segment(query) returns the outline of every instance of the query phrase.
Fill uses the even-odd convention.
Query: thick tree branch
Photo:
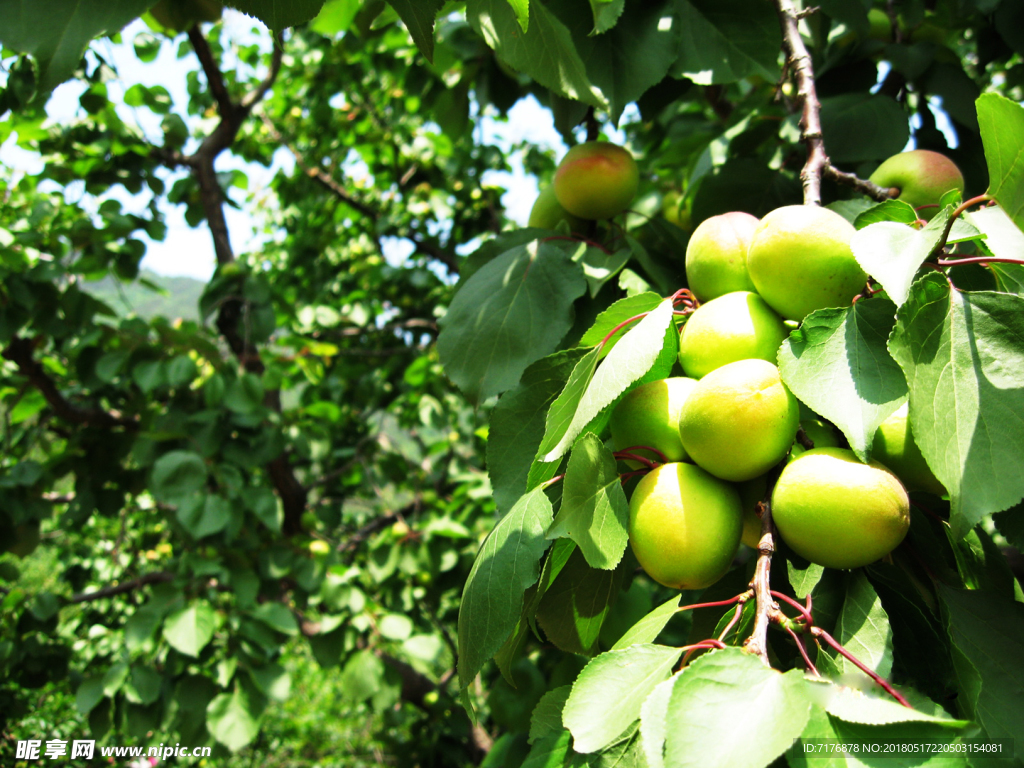
[[[771,594],[770,577],[771,560],[775,550],[774,540],[777,535],[772,521],[770,501],[760,502],[762,533],[758,546],[758,557],[753,578],[750,585],[753,590],[756,601],[756,613],[752,633],[744,643],[744,648],[758,656],[766,666],[770,666],[767,650],[767,630],[774,616],[781,613]]]
[[[812,58],[805,45],[799,31],[799,21],[808,11],[797,11],[793,0],[775,0],[783,37],[783,46],[786,57],[786,69],[793,74],[801,107],[801,138],[807,149],[807,159],[800,175],[803,188],[804,204],[821,205],[821,183],[823,176],[856,189],[878,201],[883,201],[890,198],[889,191],[856,176],[836,169],[831,163],[826,152],[820,118],[820,104],[816,91]]]
[[[17,365],[20,373],[37,389],[60,419],[71,423],[108,428],[121,427],[132,429],[137,428],[137,423],[132,419],[122,417],[119,413],[106,411],[96,408],[83,408],[69,401],[59,390],[56,383],[33,357],[33,342],[28,338],[15,337],[2,352],[3,357]]]

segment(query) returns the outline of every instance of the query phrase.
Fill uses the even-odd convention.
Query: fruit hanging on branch
[[[825,308],[849,306],[866,282],[867,276],[856,260],[849,244],[855,230],[847,220],[833,211],[815,206],[797,205],[775,209],[764,217],[752,237],[747,262],[751,278],[757,291],[772,308],[784,318],[799,321],[812,311]]]
[[[905,403],[879,426],[875,436],[872,448],[872,456],[896,473],[907,489],[911,491],[920,490],[940,496],[945,494],[946,490],[932,472],[912,436],[909,420],[909,406]]]
[[[699,589],[710,585],[722,577],[730,567],[740,541],[742,525],[742,511],[739,493],[733,486],[690,464],[671,462],[656,468],[640,480],[630,499],[629,539],[632,550],[647,574],[663,585],[678,589]]]
[[[575,216],[590,220],[601,220],[613,218],[628,209],[636,195],[639,184],[639,168],[629,151],[620,146],[604,141],[591,141],[577,145],[569,150],[560,162],[555,174],[553,186],[557,200],[566,211]]]
[[[799,404],[783,383],[776,366],[764,360],[749,359],[734,362],[717,369],[701,379],[684,404],[679,423],[680,436],[683,446],[695,463],[717,477],[734,482],[750,480],[768,471],[784,457],[792,445],[799,422]]]
[[[782,539],[800,556],[825,567],[845,569],[867,565],[887,555],[903,540],[910,526],[910,502],[906,491],[895,474],[879,462],[861,463],[851,450],[836,448],[816,448],[802,454],[783,469],[772,493],[772,515]]]
[[[685,257],[685,268],[689,287],[698,300],[704,302],[734,291],[754,291],[755,287],[748,274],[747,261],[750,241],[760,221],[749,213],[735,211],[710,217],[702,222],[694,231],[687,245]]]
[[[693,378],[674,377],[647,383],[633,390],[624,397],[615,408],[610,418],[610,428],[613,441],[618,451],[641,447],[635,453],[648,458],[674,462],[687,459],[688,455],[684,449],[679,435],[678,424],[683,405],[697,383]],[[627,464],[635,469],[641,466],[639,462],[627,460]],[[652,448],[661,455],[650,455],[643,447]]]
[[[680,336],[679,361],[686,375],[698,379],[726,364],[746,359],[761,359],[772,363],[776,362],[778,348],[790,333],[783,321],[758,294],[747,291],[735,291],[721,296],[703,304],[689,316]]]
[[[571,214],[559,203],[553,186],[550,185],[541,190],[530,211],[528,222],[529,227],[548,229],[555,229],[560,222],[564,221],[572,232],[580,232],[585,231],[587,221]]]
[[[870,177],[870,181],[895,193],[896,199],[903,201],[914,207],[922,219],[929,220],[939,211],[941,198],[947,193],[954,190],[964,193],[964,180],[961,172],[954,162],[940,153],[928,150],[911,150],[891,157],[884,161]]]

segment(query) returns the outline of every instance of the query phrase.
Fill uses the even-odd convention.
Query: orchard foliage
[[[75,698],[52,732],[117,742],[215,744],[223,756],[256,743],[265,711],[290,695],[290,654],[300,642],[336,677],[338,697],[387,717],[385,741],[401,764],[803,766],[799,739],[904,740],[954,745],[1008,738],[1023,759],[1024,595],[1007,557],[1024,547],[1024,215],[1022,10],[1015,0],[827,2],[801,13],[787,0],[327,0],[240,0],[231,4],[269,26],[240,42],[207,16],[219,6],[194,0],[85,0],[57,18],[24,0],[0,24],[5,69],[2,134],[42,160],[39,170],[0,177],[0,417],[0,536],[12,553],[0,561],[0,725],[21,738],[38,693]],[[628,545],[629,470],[607,445],[612,408],[633,389],[677,374],[679,332],[693,306],[682,261],[690,231],[710,216],[736,210],[755,215],[799,203],[826,205],[853,225],[852,253],[871,279],[853,305],[812,311],[777,349],[782,380],[805,408],[829,421],[860,460],[869,460],[877,427],[904,404],[922,454],[949,497],[916,492],[908,539],[884,560],[849,572],[819,567],[787,551],[766,513],[760,551],[742,550],[723,579],[699,593],[665,590],[641,573]],[[556,159],[540,148],[486,145],[482,128],[530,95],[540,101],[567,142],[622,137],[639,165],[639,190],[629,212],[581,231],[513,228],[487,172],[508,170],[513,154],[547,187]],[[194,322],[120,315],[89,292],[91,279],[137,280],[146,237],[162,239],[166,205],[210,229],[218,262]],[[952,157],[966,180],[924,224],[915,210],[864,179],[909,143]],[[147,13],[131,42],[141,63],[168,49],[188,58],[187,103],[176,103],[164,86],[112,88],[118,73],[104,46],[89,42]],[[51,89],[70,77],[81,93],[75,120],[53,125],[42,108]],[[241,254],[223,210],[240,205],[258,214],[264,238]],[[898,758],[905,765],[988,765],[980,755]],[[251,194],[241,160],[274,168],[268,188]],[[400,242],[408,258],[384,258]]]

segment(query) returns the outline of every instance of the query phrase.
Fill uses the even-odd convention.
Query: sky
[[[120,44],[104,39],[94,42],[94,47],[115,63],[120,79],[108,86],[115,101],[121,100],[125,91],[137,82],[146,86],[163,85],[169,92],[177,113],[192,124],[197,120],[186,115],[186,73],[200,66],[193,53],[179,60],[175,54],[183,35],[172,41],[165,40],[155,61],[143,64],[134,55],[132,43],[137,35],[151,32],[142,20],[136,20],[122,31]],[[208,281],[214,270],[215,260],[211,237],[205,223],[194,229],[185,222],[183,207],[165,203],[161,207],[168,229],[164,242],[153,241],[139,232],[148,249],[141,267],[165,276],[186,276]],[[229,193],[241,208],[224,207],[235,252],[249,252],[258,249],[262,237],[245,201],[250,197],[259,197],[279,169],[291,172],[295,161],[285,149],[278,151],[270,168],[243,162],[225,152],[217,160],[217,171],[241,168],[249,178],[248,190]],[[531,96],[513,106],[507,123],[484,118],[483,133],[485,140],[507,147],[522,140],[563,153],[567,148],[556,130],[550,113]],[[513,172],[488,172],[483,182],[507,188],[503,201],[511,219],[524,226],[537,191],[537,182],[524,172],[521,162],[512,161]],[[46,106],[50,120],[59,123],[71,121],[81,111],[78,100],[85,86],[71,81],[56,88]],[[223,22],[230,37],[248,45],[256,40],[269,44],[268,33],[258,23],[236,11],[225,8]],[[0,149],[0,164],[25,172],[38,172],[43,165],[37,155],[16,148],[13,135]],[[161,143],[160,116],[122,105],[118,110],[123,120],[136,125],[155,144]],[[128,211],[142,211],[148,202],[149,195],[133,196],[118,187],[95,203],[96,208],[105,197],[117,198]],[[384,242],[386,258],[398,263],[412,252],[412,244],[391,239]],[[172,181],[184,172],[164,171],[164,179]],[[83,193],[72,185],[65,194],[75,199]]]

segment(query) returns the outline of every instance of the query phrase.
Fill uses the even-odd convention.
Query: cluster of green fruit
[[[798,555],[829,568],[855,568],[882,558],[902,541],[910,525],[908,489],[945,493],[911,438],[905,405],[879,428],[873,448],[875,459],[865,464],[841,444],[835,429],[819,418],[801,418],[801,405],[784,384],[775,363],[779,347],[804,316],[820,308],[849,306],[868,279],[849,248],[854,226],[829,209],[803,205],[778,208],[761,219],[736,211],[707,219],[693,234],[686,253],[686,273],[690,290],[702,304],[688,318],[680,334],[679,361],[684,375],[648,383],[629,392],[614,409],[610,425],[614,445],[635,469],[640,455],[663,462],[639,481],[630,499],[630,543],[642,567],[658,582],[675,588],[694,589],[709,586],[728,571],[741,541],[756,548],[760,537],[759,503],[767,492],[768,472],[787,459],[771,493],[772,516],[783,540]],[[945,191],[963,184],[960,174],[912,173],[923,161],[947,171],[951,162],[933,153],[909,152],[887,161],[872,179],[921,206],[934,205]],[[800,426],[815,445],[808,451],[795,441]],[[922,192],[914,179],[933,179],[932,188]]]

